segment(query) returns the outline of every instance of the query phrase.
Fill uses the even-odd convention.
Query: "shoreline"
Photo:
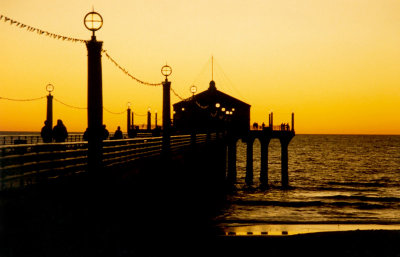
[[[247,224],[245,225],[241,224],[233,225],[235,224],[225,225],[220,224],[216,226],[221,230],[221,235],[232,236],[269,236],[267,235],[280,236],[304,234],[337,232],[354,231],[374,231],[378,230],[383,231],[400,231],[400,224],[348,224],[338,223],[334,224],[330,223],[328,224],[322,223],[318,224],[302,223],[284,223],[280,224]]]
[[[378,256],[391,256],[395,257],[400,255],[400,247],[397,245],[400,240],[400,230],[353,230],[351,231],[338,231],[311,233],[292,235],[276,235],[259,236],[255,235],[249,236],[220,236],[215,239],[214,244],[218,249],[216,254],[223,256],[249,256],[254,255],[259,256],[263,255],[274,256]]]

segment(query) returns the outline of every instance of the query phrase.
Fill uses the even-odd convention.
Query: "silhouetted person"
[[[104,140],[108,139],[109,135],[109,133],[107,129],[106,130],[106,125],[103,124],[103,140]]]
[[[65,142],[68,136],[68,133],[66,128],[62,121],[63,120],[58,119],[57,122],[57,124],[58,125],[54,126],[52,133],[53,133],[53,137],[56,143],[57,142]]]
[[[83,135],[83,139],[84,141],[88,141],[88,129],[87,127]]]
[[[123,135],[121,130],[119,125],[118,127],[114,134],[114,139],[123,139]]]
[[[259,130],[258,129],[258,124],[259,123],[255,122],[253,124],[253,129]]]
[[[52,130],[51,126],[47,120],[44,122],[45,126],[41,129],[41,136],[42,138],[44,143],[51,143],[52,141]]]
[[[262,126],[263,131],[265,127],[265,123],[263,121]]]

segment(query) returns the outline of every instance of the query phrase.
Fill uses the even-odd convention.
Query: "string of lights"
[[[0,97],[0,99],[12,101],[33,101],[42,99],[46,97],[47,96],[45,96],[41,97],[28,99],[18,99],[12,98]]]
[[[153,83],[145,82],[137,78],[132,75],[124,68],[115,61],[107,52],[108,51],[103,49],[102,51],[109,60],[117,67],[128,76],[137,82],[144,85],[151,86],[160,86],[163,84],[161,83]]]
[[[83,110],[88,109],[85,107],[79,107],[67,104],[55,98],[53,98],[54,100],[66,106],[71,108]]]
[[[202,105],[196,100],[195,102],[198,107],[202,109],[206,109],[210,106],[208,105],[204,106]]]
[[[107,112],[111,114],[118,115],[120,115],[126,113],[126,110],[125,110],[121,112],[113,112],[104,107],[102,108]]]
[[[171,86],[170,89],[173,93],[173,94],[179,98],[180,100],[184,101],[188,101],[188,100],[182,97],[178,94],[176,92]]]

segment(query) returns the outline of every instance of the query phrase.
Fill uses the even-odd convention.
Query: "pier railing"
[[[87,142],[76,142],[72,143],[48,143],[0,146],[0,191],[16,188],[22,188],[28,185],[83,172],[87,171]],[[109,140],[103,141],[103,167],[112,167],[118,165],[125,165],[136,160],[160,155],[162,151],[162,137],[153,137],[149,138],[142,138],[119,140]],[[207,140],[214,141],[217,137],[216,132],[208,136],[205,134],[197,134],[194,141],[192,135],[179,135],[171,137],[171,152],[176,153],[191,147],[194,143],[197,145],[206,143]]]
[[[34,144],[43,143],[42,137],[39,135],[0,135],[0,145],[5,145],[26,144]],[[83,134],[71,134],[67,136],[66,142],[79,142],[83,141]]]

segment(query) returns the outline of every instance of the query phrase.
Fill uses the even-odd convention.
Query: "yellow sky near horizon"
[[[400,134],[400,28],[400,2],[393,0],[283,0],[279,1],[237,0],[190,1],[178,0],[117,1],[95,0],[37,0],[33,1],[5,0],[0,2],[0,14],[45,31],[76,38],[89,39],[91,34],[83,26],[83,17],[93,6],[104,18],[103,28],[96,33],[98,40],[102,40],[108,53],[132,74],[142,80],[157,83],[163,80],[160,69],[166,62],[174,69],[170,78],[174,90],[184,97],[190,96],[190,85],[195,84],[199,91],[206,90],[211,79],[211,54],[215,59],[214,79],[218,89],[251,104],[251,122],[268,123],[268,113],[273,110],[275,124],[290,122],[290,113],[295,112],[295,128],[297,133],[376,134]],[[54,95],[56,99],[73,106],[86,107],[87,89],[87,53],[85,44],[57,40],[10,25],[0,20],[0,97],[24,99],[44,96],[46,84],[51,83],[55,86]],[[113,112],[123,112],[130,101],[137,114],[145,114],[148,108],[161,112],[162,87],[149,87],[139,84],[121,72],[103,54],[103,106]],[[46,115],[46,100],[17,102],[0,99],[0,131],[39,131]],[[54,120],[62,118],[69,131],[84,131],[87,125],[86,110],[74,109],[54,101]],[[119,126],[126,129],[126,115],[104,112],[104,122],[111,132]],[[135,116],[135,124],[145,123],[145,116]],[[171,94],[172,104],[180,100]]]

